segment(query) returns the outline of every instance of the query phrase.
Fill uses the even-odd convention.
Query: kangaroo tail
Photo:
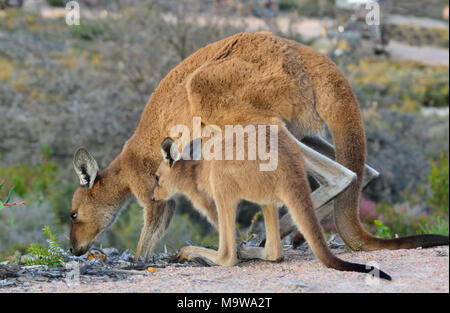
[[[387,280],[392,280],[389,275],[375,267],[359,264],[347,262],[336,257],[330,250],[327,245],[323,231],[319,221],[315,213],[306,176],[302,162],[301,154],[290,157],[291,165],[290,169],[293,171],[294,175],[289,175],[285,181],[281,182],[279,192],[280,198],[287,206],[293,220],[309,244],[314,253],[326,266],[337,270],[358,272],[371,274]]]
[[[382,249],[402,249],[443,245],[449,245],[449,237],[440,235],[419,235],[389,239],[380,239],[373,236],[363,229],[359,217],[359,196],[361,192],[362,180],[365,166],[366,142],[363,123],[357,100],[348,82],[336,67],[329,61],[326,68],[320,71],[328,73],[326,79],[316,80],[315,85],[321,91],[316,93],[316,109],[319,115],[328,126],[332,134],[336,150],[336,160],[341,164],[356,173],[358,178],[356,183],[351,186],[337,197],[335,201],[335,210],[334,217],[337,230],[344,242],[354,250],[362,249],[366,251]]]

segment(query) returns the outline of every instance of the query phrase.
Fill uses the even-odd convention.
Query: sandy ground
[[[126,280],[105,282],[101,282],[94,279],[90,282],[68,287],[65,282],[43,283],[33,283],[27,287],[2,288],[0,292],[113,292],[117,293],[130,292],[142,292],[146,293],[161,292],[179,292],[188,293],[211,292],[217,293],[288,292],[374,292],[403,293],[408,292],[449,293],[449,267],[448,246],[428,249],[364,252],[342,252],[337,254],[345,260],[362,263],[372,262],[391,275],[394,280],[390,282],[373,279],[368,275],[349,272],[341,272],[326,268],[309,252],[304,252],[296,250],[286,251],[284,261],[277,263],[258,261],[245,262],[233,267],[189,267],[179,268],[170,266],[155,273],[134,276]]]

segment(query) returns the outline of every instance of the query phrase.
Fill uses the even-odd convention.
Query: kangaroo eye
[[[159,176],[155,175],[155,180],[157,184],[159,181],[160,176],[159,178]]]
[[[77,213],[76,212],[71,214],[70,213],[70,217],[73,221],[74,220],[77,218]]]

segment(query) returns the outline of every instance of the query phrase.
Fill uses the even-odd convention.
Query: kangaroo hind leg
[[[314,192],[313,206],[320,221],[331,213],[333,209],[333,205],[329,201],[341,193],[356,180],[356,175],[351,171],[336,162],[317,152],[293,137],[293,141],[297,143],[298,148],[303,157],[307,172],[315,178],[319,184],[319,187]],[[280,237],[283,238],[291,232],[296,230],[296,226],[291,217],[290,214],[285,214],[280,221]]]

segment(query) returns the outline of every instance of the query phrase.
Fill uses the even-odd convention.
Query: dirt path
[[[393,281],[389,282],[376,280],[371,281],[368,275],[363,274],[337,271],[325,268],[309,251],[287,251],[283,263],[273,263],[256,261],[246,262],[234,267],[192,267],[178,268],[170,266],[152,274],[137,275],[125,280],[104,282],[94,279],[78,286],[68,287],[64,282],[44,283],[33,283],[27,287],[3,288],[0,292],[153,292],[208,292],[225,293],[234,292],[238,293],[261,292],[388,292],[392,293],[413,292],[449,292],[449,247],[437,247],[439,248],[408,250],[365,252],[336,252],[343,259],[360,263],[372,261],[377,263],[380,268],[391,274]]]

